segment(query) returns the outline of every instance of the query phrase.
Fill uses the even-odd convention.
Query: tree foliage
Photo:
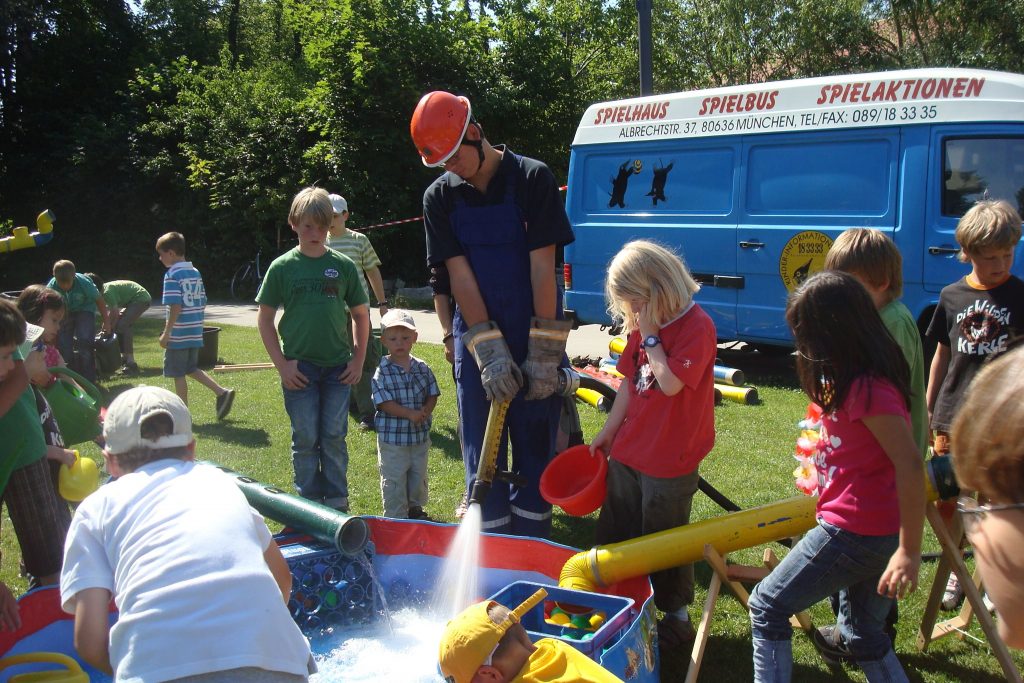
[[[108,277],[132,277],[157,289],[162,270],[151,256],[154,237],[172,228],[184,232],[212,290],[222,289],[235,266],[261,246],[274,249],[288,232],[285,222],[290,197],[303,185],[316,184],[347,195],[356,226],[420,215],[422,190],[437,173],[421,166],[408,137],[408,118],[420,95],[435,88],[467,94],[490,140],[547,161],[559,179],[565,179],[573,130],[591,102],[632,96],[638,92],[637,20],[634,0],[144,0],[6,0],[0,7],[0,220],[25,225],[44,207],[58,215],[57,237],[48,246],[0,257],[0,278],[6,290],[44,279],[53,260],[68,256]],[[1024,57],[1024,0],[653,0],[654,85],[661,92],[826,74],[924,66],[965,66],[1021,71]],[[383,258],[385,275],[415,281],[424,279],[422,225],[416,223],[369,233]]]

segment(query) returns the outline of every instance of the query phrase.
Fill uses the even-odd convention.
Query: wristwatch
[[[644,348],[652,348],[660,344],[661,344],[661,339],[657,336],[653,335],[649,335],[643,340],[642,344]]]

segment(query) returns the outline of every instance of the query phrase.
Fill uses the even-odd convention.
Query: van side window
[[[888,212],[895,155],[894,145],[887,139],[865,139],[833,141],[794,141],[788,144],[752,144],[749,150],[746,207],[749,214],[756,215],[875,216],[882,216]]]
[[[1007,200],[1021,210],[1024,199],[1024,138],[1000,137],[996,138],[966,138],[945,140],[943,146],[944,169],[942,199],[942,212],[944,216],[959,218],[977,201],[986,198]]]

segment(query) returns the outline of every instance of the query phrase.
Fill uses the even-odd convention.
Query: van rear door
[[[843,129],[826,132],[749,136],[743,138],[739,221],[736,248],[737,269],[746,279],[745,286],[739,291],[737,316],[738,338],[786,345],[791,340],[784,314],[788,294],[813,273],[821,269],[827,251],[838,234],[849,227],[878,228],[891,236],[896,224],[900,133],[898,128]]]

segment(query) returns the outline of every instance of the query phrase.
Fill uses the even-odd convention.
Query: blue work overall
[[[527,354],[530,319],[534,312],[526,222],[516,201],[516,174],[508,173],[502,204],[469,207],[456,192],[455,208],[450,219],[453,232],[461,245],[475,277],[489,316],[502,331],[515,363],[521,366]],[[528,483],[523,489],[495,480],[483,506],[483,530],[491,532],[547,538],[551,524],[551,506],[540,496],[539,483],[542,472],[554,454],[561,399],[554,396],[541,400],[525,401],[522,391],[510,404],[497,460],[497,470],[509,470],[524,477]],[[457,304],[453,322],[455,337],[455,369],[466,475],[467,491],[476,475],[490,403],[485,397],[477,364],[461,339],[467,328]],[[508,467],[508,441],[512,447],[512,466]]]

